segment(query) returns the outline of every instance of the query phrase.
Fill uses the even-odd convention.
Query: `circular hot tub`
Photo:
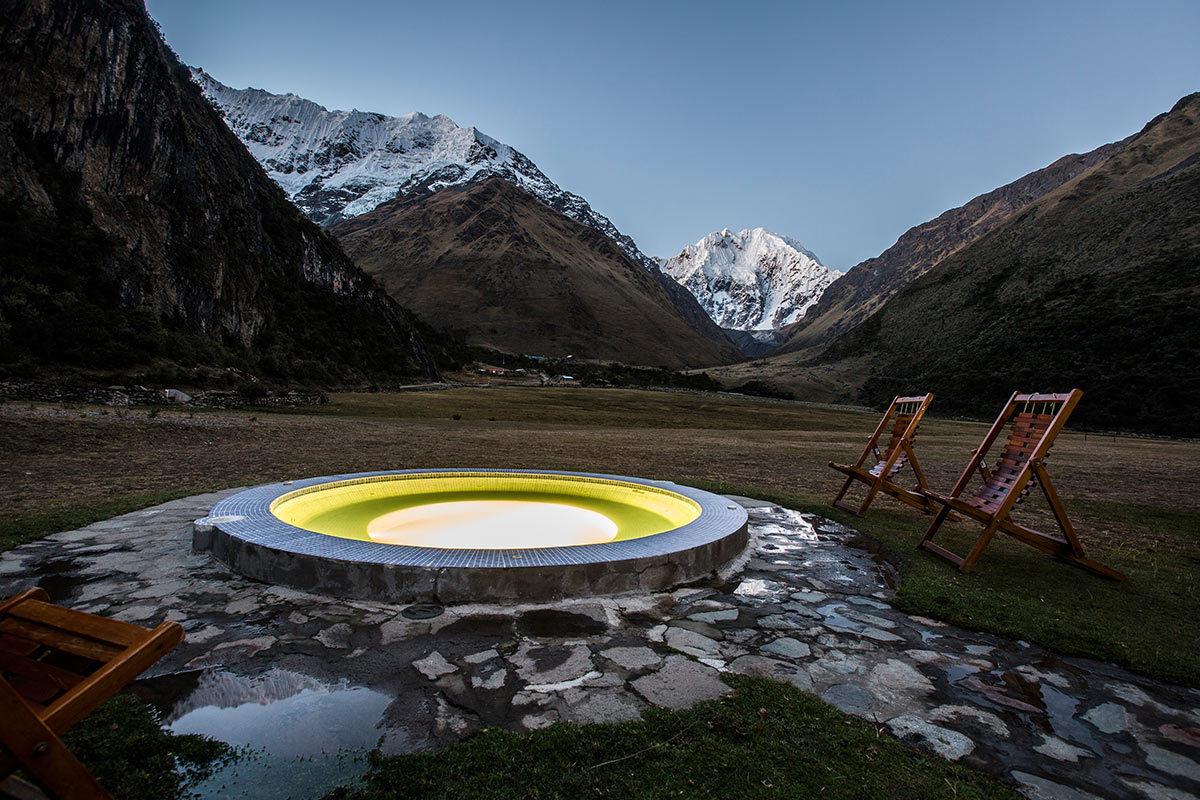
[[[554,599],[559,597],[634,591],[658,591],[709,577],[746,546],[746,510],[721,496],[677,484],[618,476],[566,472],[422,470],[330,476],[256,487],[222,500],[194,526],[193,544],[242,575],[268,582],[337,596],[394,601],[432,600],[447,603]]]

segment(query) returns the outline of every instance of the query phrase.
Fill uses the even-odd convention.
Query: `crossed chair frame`
[[[929,490],[912,448],[916,429],[933,396],[895,398],[854,466],[829,465],[849,476],[832,505],[862,515],[879,491],[935,516],[918,546],[956,565],[962,573],[971,571],[996,533],[1002,533],[1105,578],[1123,582],[1127,576],[1087,557],[1044,463],[1050,449],[1083,394],[1078,388],[1064,394],[1013,393],[948,495]],[[1061,534],[1044,533],[1015,522],[1010,515],[1035,484],[1041,488]],[[984,526],[969,552],[962,557],[933,540],[945,522],[959,514]],[[867,496],[857,509],[841,501],[855,480],[868,484]],[[892,478],[906,462],[912,466],[918,484],[910,490],[896,484]],[[1006,428],[1010,433],[989,469],[986,459]],[[893,426],[888,445],[881,452],[877,443],[890,420]],[[982,483],[970,494],[964,494],[977,473]],[[864,463],[874,454],[876,465],[868,470]]]

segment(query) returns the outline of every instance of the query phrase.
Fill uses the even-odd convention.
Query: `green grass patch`
[[[880,498],[862,519],[830,506],[830,498],[766,491],[747,486],[688,481],[692,484],[712,491],[753,496],[839,521],[871,536],[889,548],[898,559],[902,579],[894,606],[907,613],[931,617],[964,627],[1040,644],[1064,655],[1091,657],[1112,662],[1149,677],[1200,687],[1200,660],[1196,659],[1194,642],[1200,641],[1200,591],[1195,580],[1200,564],[1200,512],[1155,509],[1109,502],[1068,503],[1069,514],[1136,522],[1155,530],[1170,546],[1114,548],[1087,547],[1089,556],[1129,575],[1123,585],[1100,578],[1004,536],[996,536],[971,574],[963,574],[944,561],[916,547],[931,518]],[[946,524],[936,541],[964,555],[980,532],[977,526]]]
[[[580,726],[561,723],[526,735],[493,729],[435,753],[397,756],[374,755],[364,789],[335,791],[329,798],[364,800],[436,797],[540,800],[554,798],[769,798],[821,797],[838,798],[920,797],[925,798],[1018,798],[1013,791],[984,775],[904,745],[876,726],[845,714],[788,684],[731,674],[725,678],[736,690],[732,696],[681,711],[650,709],[640,721]]]
[[[132,696],[123,694],[112,697],[63,736],[68,748],[113,796],[122,800],[161,800],[188,796],[186,789],[210,775],[214,769],[236,757],[236,751],[225,743],[195,734],[177,735],[166,730],[154,709]]]
[[[0,514],[0,552],[4,551],[57,532],[77,529],[95,522],[176,499],[213,490],[193,488],[123,496],[100,503],[85,505],[67,505],[30,513]]]

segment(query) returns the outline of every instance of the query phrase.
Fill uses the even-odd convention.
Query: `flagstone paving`
[[[144,625],[178,619],[188,632],[184,643],[151,669],[136,687],[164,708],[167,722],[191,720],[204,708],[270,708],[272,703],[303,703],[306,724],[296,725],[285,748],[303,755],[306,747],[370,746],[380,736],[386,753],[438,748],[483,727],[537,728],[562,721],[586,723],[635,719],[650,705],[680,709],[730,691],[718,676],[725,671],[771,677],[817,695],[844,711],[875,722],[905,741],[999,776],[1030,798],[1196,798],[1200,791],[1200,691],[1157,682],[1096,661],[1059,657],[1046,649],[901,613],[889,605],[898,578],[886,559],[859,533],[827,520],[743,498],[751,519],[751,544],[732,573],[712,586],[684,588],[668,593],[573,599],[552,604],[428,606],[412,607],[323,597],[249,581],[190,551],[191,523],[232,490],[178,500],[30,543],[0,556],[0,597],[39,583],[60,603]],[[323,724],[313,721],[323,702],[340,706]]]

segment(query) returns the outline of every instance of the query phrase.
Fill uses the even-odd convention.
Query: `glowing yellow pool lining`
[[[522,549],[594,544],[651,535],[688,524],[700,515],[700,505],[685,496],[656,487],[608,479],[529,473],[460,472],[456,473],[416,473],[357,479],[307,488],[278,497],[270,506],[271,514],[292,525],[330,535],[386,543],[450,549]],[[361,508],[387,509],[363,520]],[[506,499],[505,494],[522,495],[522,499]],[[413,505],[414,495],[428,500]],[[401,508],[385,508],[392,501]],[[358,520],[347,525],[347,516]]]

